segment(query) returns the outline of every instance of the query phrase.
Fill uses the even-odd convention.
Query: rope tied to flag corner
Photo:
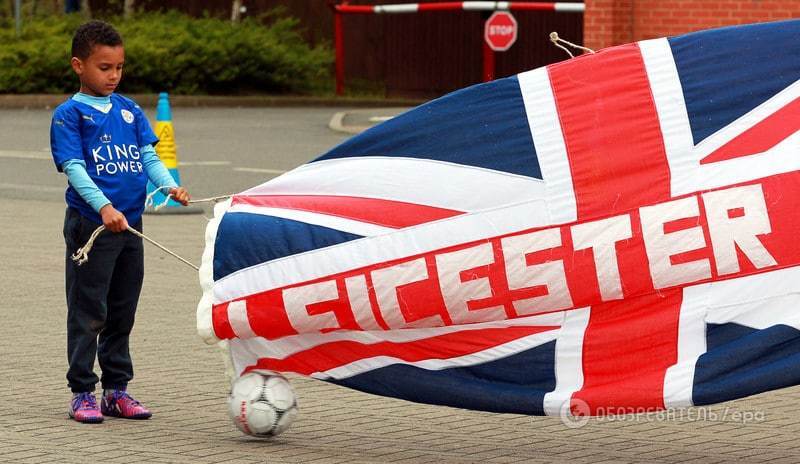
[[[567,48],[561,44],[561,42],[573,48],[585,51],[594,55],[595,51],[593,49],[572,43],[559,37],[558,33],[554,31],[549,34],[549,38],[552,43],[559,48],[565,51],[570,57],[570,58],[574,58],[573,53]]]

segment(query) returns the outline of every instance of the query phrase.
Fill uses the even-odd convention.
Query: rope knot
[[[77,250],[70,258],[79,266],[83,264],[88,261],[88,255],[91,250],[96,239],[99,235],[101,233],[105,230],[105,226],[101,225],[93,232],[85,245]]]
[[[560,38],[557,32],[554,31],[549,34],[550,41],[556,46],[563,50],[572,58],[574,57],[573,53],[568,49],[560,44],[563,43],[571,47],[585,51],[593,54],[596,52],[589,48],[579,45],[573,43]]]

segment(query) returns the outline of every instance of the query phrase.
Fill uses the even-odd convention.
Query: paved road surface
[[[583,427],[569,428],[557,418],[488,414],[414,404],[367,395],[308,379],[292,378],[300,403],[301,416],[287,433],[271,441],[252,440],[237,432],[226,417],[224,402],[228,386],[220,353],[215,347],[204,345],[195,334],[194,312],[200,292],[195,272],[146,245],[147,274],[132,343],[137,375],[130,389],[156,412],[152,421],[107,420],[103,425],[80,425],[66,418],[65,349],[62,224],[64,178],[55,172],[48,158],[48,111],[0,111],[0,297],[0,461],[19,463],[74,462],[252,463],[257,462],[353,463],[358,462],[476,462],[487,463],[546,462],[606,463],[654,461],[673,462],[800,462],[800,388],[789,389],[713,407],[651,416],[628,416],[614,420],[593,419]],[[331,115],[344,109],[178,109],[174,113],[182,176],[196,197],[231,192],[257,184],[328,149],[346,136],[326,129]],[[204,216],[147,216],[145,232],[196,263],[202,254]]]

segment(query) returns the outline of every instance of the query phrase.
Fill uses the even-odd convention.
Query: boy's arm
[[[170,193],[175,200],[186,206],[188,203],[189,195],[185,188],[179,187],[156,153],[152,145],[149,144],[139,149],[141,154],[145,171],[151,183],[159,187],[170,187]]]
[[[68,160],[62,164],[62,169],[67,176],[70,184],[77,192],[95,211],[99,213],[102,207],[111,203],[90,177],[86,169],[86,163],[82,160]]]
[[[146,117],[139,106],[134,104],[133,110],[137,126],[139,146],[146,172],[152,183],[160,187],[170,187],[169,193],[175,201],[177,201],[186,207],[190,198],[188,191],[184,188],[177,185],[158,157],[153,147],[158,141]]]
[[[150,181],[158,187],[177,187],[177,184],[164,165],[161,161],[152,145],[147,145],[140,148],[145,171]]]
[[[78,193],[94,210],[100,214],[104,225],[113,232],[120,232],[126,230],[128,226],[127,220],[124,215],[115,209],[111,203],[86,172],[86,163],[82,160],[69,159],[60,166],[67,176],[70,184]]]

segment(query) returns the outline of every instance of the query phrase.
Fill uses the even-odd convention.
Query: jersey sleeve
[[[53,157],[54,162],[58,171],[63,173],[63,163],[69,160],[83,160],[82,146],[78,115],[74,112],[59,106],[55,111],[51,122],[50,135],[51,152]]]
[[[63,170],[67,176],[70,184],[78,193],[95,211],[99,213],[102,207],[111,203],[88,174],[84,160],[66,160],[62,166]]]
[[[138,105],[134,104],[133,109],[137,126],[138,147],[143,147],[149,145],[153,145],[157,144],[159,140],[153,131],[147,117]]]
[[[151,144],[146,146],[141,148],[142,158],[144,167],[149,179],[152,183],[160,188],[165,187],[179,187],[169,172],[163,164]]]

